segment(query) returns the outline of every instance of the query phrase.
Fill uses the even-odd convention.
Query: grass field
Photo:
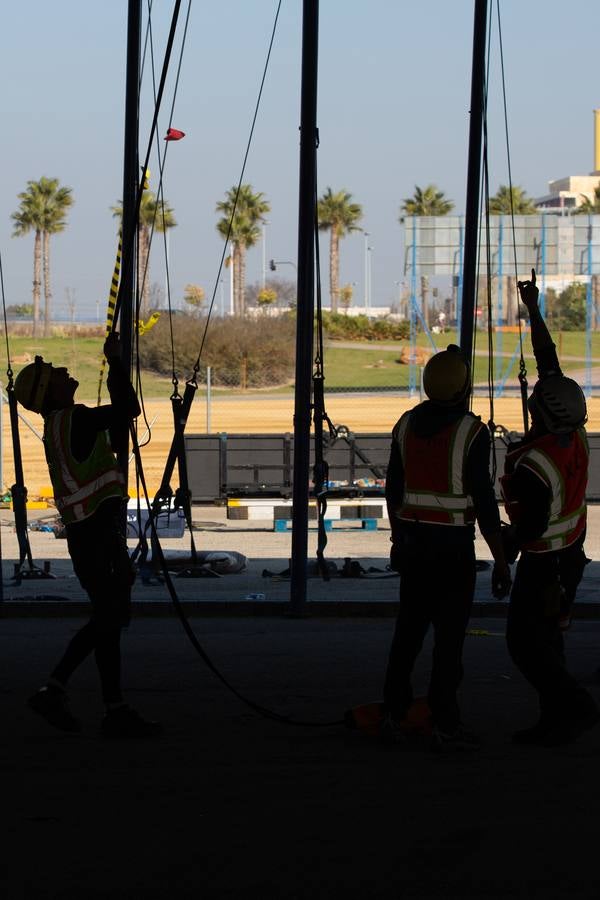
[[[247,433],[293,432],[293,391],[288,385],[271,391],[214,390],[210,412],[210,432]],[[326,385],[345,387],[405,387],[408,381],[408,367],[397,363],[399,350],[370,344],[365,347],[329,346],[326,350]],[[56,365],[66,365],[80,382],[78,399],[94,404],[96,398],[102,340],[98,338],[37,338],[11,338],[11,356],[15,373],[25,364],[25,355],[32,357],[38,352]],[[327,410],[335,425],[343,424],[355,432],[389,433],[395,422],[406,409],[418,402],[418,397],[410,398],[387,393],[364,396],[333,393],[327,396]],[[172,415],[168,398],[172,390],[171,379],[144,372],[144,395],[146,399],[146,418],[151,424],[152,440],[141,452],[150,490],[154,491],[159,484],[172,436]],[[26,482],[31,498],[35,498],[49,483],[41,440],[24,422],[20,430]],[[563,336],[562,359],[565,369],[582,369],[585,352],[584,334],[568,333]],[[495,421],[511,430],[522,430],[520,400],[504,397],[495,401]],[[8,415],[4,415],[2,433],[2,488],[10,487],[14,480],[10,430]],[[201,387],[193,407],[186,433],[207,433],[206,395]],[[589,431],[600,431],[600,397],[589,400]],[[473,410],[487,422],[490,416],[486,399],[476,397]],[[475,380],[486,381],[485,358],[476,357]],[[503,335],[503,352],[511,354],[516,346],[516,335]],[[39,436],[42,430],[41,417],[26,413],[27,420]],[[440,340],[440,349],[457,338],[451,333],[437,336]],[[535,379],[535,367],[529,352],[527,361],[531,384]],[[600,358],[600,335],[593,334],[593,348]],[[6,350],[4,346],[0,364],[6,369]],[[147,430],[140,420],[140,436]]]
[[[400,350],[407,342],[395,344],[338,344],[331,342],[326,346],[325,363],[326,386],[347,388],[362,387],[408,387],[410,367],[399,362]],[[87,402],[96,402],[102,345],[102,338],[67,336],[35,339],[19,336],[10,338],[11,360],[15,373],[38,353],[56,365],[68,367],[71,373],[80,383],[78,397]],[[518,334],[496,335],[495,358],[495,381],[514,380],[518,373],[518,356],[513,358],[518,341]],[[585,364],[586,346],[585,335],[577,332],[566,332],[557,337],[557,349],[565,371],[581,371]],[[146,370],[143,374],[143,395],[149,399],[168,398],[172,389],[170,378]],[[487,354],[486,335],[478,333],[473,377],[476,383],[487,382]],[[534,378],[535,366],[528,334],[524,336],[523,349],[528,371]],[[434,335],[437,349],[443,349],[449,344],[457,341],[456,332]],[[600,333],[593,333],[591,337],[592,359],[600,359]],[[426,335],[419,334],[417,344],[429,352],[434,351]],[[7,367],[6,347],[2,343],[0,351],[0,372],[5,372]],[[276,394],[289,393],[290,384],[265,392]],[[229,394],[241,394],[237,389],[216,389]],[[189,373],[181,373],[181,381],[185,380]]]

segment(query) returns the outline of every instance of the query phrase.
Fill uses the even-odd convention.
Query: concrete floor
[[[194,507],[194,538],[198,551],[231,551],[246,556],[246,567],[242,572],[218,578],[174,578],[177,593],[189,609],[220,614],[228,610],[236,613],[263,614],[284,613],[290,598],[290,579],[276,576],[287,568],[291,549],[291,532],[275,533],[268,521],[227,520],[224,507]],[[335,576],[327,583],[317,576],[307,579],[307,599],[318,606],[321,615],[361,614],[393,615],[398,595],[398,577],[386,577],[385,567],[389,559],[390,533],[386,520],[378,520],[378,531],[364,531],[352,524],[342,529],[336,525],[328,537],[327,558],[335,563],[339,575],[346,557],[357,560],[366,571],[372,566],[379,571],[369,578],[349,579]],[[52,533],[30,530],[29,535],[34,563],[41,569],[46,560],[56,578],[49,580],[24,580],[16,586],[12,576],[18,548],[10,511],[3,509],[0,513],[4,584],[4,615],[44,615],[87,612],[87,605],[69,560],[66,541],[55,538]],[[578,595],[577,614],[587,617],[600,616],[600,505],[589,506],[589,518],[586,551],[592,562],[587,567]],[[147,585],[139,576],[133,591],[134,604],[140,614],[168,612],[172,605],[167,591],[161,580]],[[490,582],[491,567],[478,573],[475,613],[479,615],[499,615],[506,606],[492,601]],[[190,539],[186,537],[163,539],[162,544],[167,556],[175,559],[190,556]],[[53,520],[53,511],[30,512],[29,521],[33,527]],[[476,542],[477,560],[490,563],[490,552],[480,536]],[[309,532],[309,559],[315,560],[316,532],[312,527]],[[275,577],[263,577],[265,569],[275,573]],[[129,540],[130,548],[135,546],[135,540]],[[62,598],[67,605],[57,602]]]
[[[483,736],[483,748],[474,755],[437,756],[422,743],[391,749],[341,726],[299,727],[266,720],[231,695],[197,658],[177,622],[165,616],[138,618],[124,638],[124,685],[131,704],[165,724],[165,736],[152,742],[104,742],[97,735],[101,711],[95,667],[91,659],[73,676],[71,705],[86,725],[81,737],[54,731],[25,707],[25,698],[37,687],[81,620],[13,617],[2,620],[0,643],[3,740],[0,744],[2,799],[2,896],[8,900],[187,900],[227,898],[276,900],[456,898],[460,900],[596,900],[600,893],[600,874],[597,866],[600,729],[589,732],[573,745],[552,750],[516,747],[508,740],[511,730],[531,724],[537,714],[533,693],[512,666],[505,650],[502,620],[474,620],[465,648],[465,678],[461,699],[464,721]],[[379,697],[393,621],[379,618],[238,618],[193,618],[192,623],[210,657],[241,692],[284,715],[321,721],[339,720],[346,707]],[[567,641],[573,673],[586,680],[599,664],[600,622],[577,622]],[[418,661],[414,682],[417,694],[426,690],[430,645]],[[590,688],[600,701],[600,687]]]

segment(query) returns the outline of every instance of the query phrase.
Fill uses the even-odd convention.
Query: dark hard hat
[[[451,406],[456,405],[464,400],[470,390],[470,369],[459,347],[455,345],[449,345],[447,349],[436,354],[429,359],[423,371],[423,388],[429,399],[439,404]]]
[[[14,382],[14,392],[17,400],[27,409],[40,414],[48,389],[53,364],[44,362],[42,356],[35,356],[35,362],[28,365],[19,372]]]
[[[539,415],[548,431],[555,434],[563,434],[571,432],[584,425],[587,420],[587,410],[585,397],[579,384],[572,379],[563,375],[551,375],[541,379],[536,383],[528,404],[533,418]]]

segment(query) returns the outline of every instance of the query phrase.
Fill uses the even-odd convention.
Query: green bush
[[[561,292],[556,300],[553,310],[553,320],[558,328],[564,331],[576,331],[585,330],[586,324],[586,309],[587,285],[580,283],[573,283]]]
[[[204,380],[206,367],[211,366],[211,382],[218,386],[260,388],[286,384],[293,378],[295,354],[295,331],[293,318],[288,316],[272,317],[262,316],[258,319],[215,318],[210,322],[200,362],[200,378]],[[206,324],[206,317],[199,318],[177,313],[172,320],[176,375],[180,381],[190,377],[199,353]],[[153,329],[140,338],[140,362],[143,367],[165,375],[172,374],[172,356],[169,318],[164,314]]]
[[[343,314],[323,311],[323,325],[328,338],[332,340],[381,341],[398,341],[406,339],[409,335],[410,326],[406,320],[394,321],[386,317],[374,319],[369,319],[366,315],[350,316]]]

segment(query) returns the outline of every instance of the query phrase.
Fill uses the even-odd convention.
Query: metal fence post
[[[211,405],[212,401],[211,390],[211,367],[207,365],[206,370],[206,431],[208,435],[211,431]]]

